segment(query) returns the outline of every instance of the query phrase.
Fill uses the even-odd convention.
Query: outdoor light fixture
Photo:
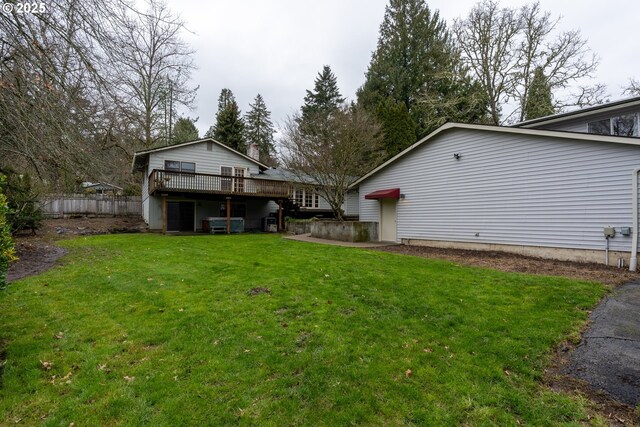
[[[459,160],[461,157],[461,153],[454,153],[454,155],[453,155],[456,160]]]

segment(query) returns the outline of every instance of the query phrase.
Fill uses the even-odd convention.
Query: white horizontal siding
[[[406,198],[398,202],[397,221],[397,239],[420,239],[586,249],[604,249],[603,226],[631,226],[631,171],[640,165],[640,147],[619,144],[559,139],[522,135],[512,135],[494,132],[459,129],[441,134],[366,180],[360,185],[360,221],[379,221],[379,201],[365,200],[364,196],[373,191],[399,187]],[[631,238],[618,235],[609,243],[612,250],[630,251]],[[461,153],[461,160],[454,160],[453,153]]]
[[[222,166],[249,168],[246,177],[253,173],[257,174],[259,171],[258,165],[243,157],[238,155],[231,151],[212,142],[212,151],[207,151],[207,142],[205,141],[200,143],[188,145],[171,149],[149,153],[149,173],[154,169],[164,169],[164,160],[171,160],[191,162],[196,164],[196,173],[220,174]]]

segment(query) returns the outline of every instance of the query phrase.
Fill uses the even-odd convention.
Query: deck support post
[[[227,234],[230,234],[231,216],[231,197],[226,197],[226,203],[227,223]]]
[[[162,200],[162,234],[166,236],[167,230],[167,194],[161,194]]]
[[[281,232],[283,228],[282,219],[282,200],[278,200],[278,231]]]

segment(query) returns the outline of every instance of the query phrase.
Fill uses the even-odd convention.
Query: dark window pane
[[[164,168],[165,170],[174,171],[180,171],[180,162],[178,161],[169,160],[165,160],[164,164]]]
[[[224,191],[230,191],[231,189],[232,179],[230,178],[222,178],[221,183],[221,190]],[[232,176],[233,170],[231,167],[227,167],[223,166],[221,168],[221,175],[226,176]]]
[[[599,121],[589,122],[588,125],[588,133],[603,135],[610,135],[611,133],[610,123],[610,119],[604,119]]]
[[[636,127],[636,114],[629,114],[613,118],[613,134],[620,136],[634,136],[637,134]]]
[[[191,162],[182,162],[182,171],[185,172],[191,172],[195,173],[196,165],[195,163]]]

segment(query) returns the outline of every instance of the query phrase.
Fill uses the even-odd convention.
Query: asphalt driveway
[[[591,323],[584,336],[583,342],[573,352],[570,363],[565,369],[567,373],[588,382],[594,388],[603,390],[622,402],[635,406],[640,403],[640,280],[620,286],[600,303],[590,316]]]

